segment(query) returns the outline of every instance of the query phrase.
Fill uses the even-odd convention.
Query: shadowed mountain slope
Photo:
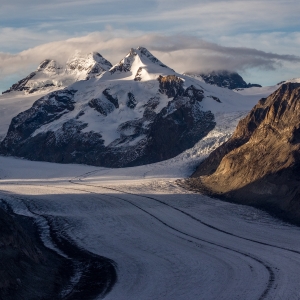
[[[244,119],[240,121],[232,137],[221,146],[211,153],[207,159],[203,161],[187,184],[191,188],[200,190],[206,193],[222,197],[239,203],[248,204],[264,208],[286,219],[300,224],[300,93],[300,83],[286,83],[267,98],[262,99]]]

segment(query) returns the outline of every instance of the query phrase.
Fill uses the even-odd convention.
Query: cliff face
[[[244,119],[240,121],[232,137],[225,143],[217,149],[201,164],[188,182],[189,186],[195,189],[200,189],[207,193],[223,197],[239,203],[248,204],[264,208],[284,218],[300,224],[300,83],[286,83],[267,98],[260,101]]]

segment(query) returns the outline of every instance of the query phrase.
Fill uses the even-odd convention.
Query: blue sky
[[[65,59],[77,49],[83,51],[98,51],[113,63],[119,61],[131,47],[145,46],[166,64],[180,72],[224,68],[235,70],[241,73],[246,81],[270,85],[282,80],[294,77],[300,77],[300,60],[298,56],[300,43],[300,19],[298,15],[300,8],[300,1],[291,0],[237,1],[228,1],[213,0],[207,1],[183,0],[87,0],[83,1],[71,0],[53,0],[48,2],[39,0],[0,0],[0,92],[36,68],[40,61],[46,58]]]

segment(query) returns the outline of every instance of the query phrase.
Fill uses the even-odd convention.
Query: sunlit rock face
[[[209,193],[225,197],[240,203],[251,204],[262,207],[278,214],[292,221],[299,223],[300,211],[300,133],[300,83],[286,83],[267,98],[262,98],[245,119],[240,121],[232,137],[225,143],[214,151],[210,155],[198,168],[189,182],[190,186],[200,189]]]

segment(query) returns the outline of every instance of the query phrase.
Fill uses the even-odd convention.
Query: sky
[[[0,0],[0,92],[8,88],[14,83],[36,69],[39,63],[45,59],[55,59],[63,63],[77,50],[84,53],[98,51],[113,64],[121,60],[132,47],[144,46],[163,62],[178,72],[197,72],[226,69],[239,72],[247,82],[273,85],[280,81],[300,76],[300,20],[299,16],[300,0],[265,0],[261,1],[219,0],[142,0],[54,0],[50,1],[34,0]]]

